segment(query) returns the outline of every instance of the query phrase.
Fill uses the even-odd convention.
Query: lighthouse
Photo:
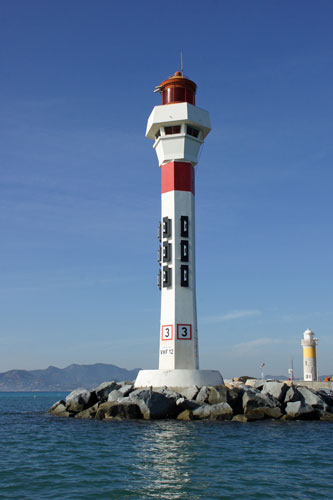
[[[195,257],[195,169],[203,142],[211,129],[209,113],[196,106],[195,100],[197,85],[178,71],[155,88],[155,92],[161,93],[161,105],[155,106],[148,119],[146,136],[154,141],[154,148],[156,152],[161,173],[161,220],[158,227],[159,249],[159,261],[158,284],[161,291],[161,309],[159,335],[159,370],[140,370],[135,383],[135,387],[185,387],[193,385],[222,385],[223,381],[221,374],[215,370],[199,370],[198,338],[196,294]]]
[[[317,381],[318,379],[316,348],[318,342],[318,338],[314,338],[314,334],[309,328],[304,332],[303,337],[304,337],[301,342],[303,349],[303,363],[304,381]]]

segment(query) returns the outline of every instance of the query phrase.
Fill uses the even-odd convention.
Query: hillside
[[[105,381],[118,380],[131,380],[135,379],[139,369],[128,370],[111,364],[106,364],[99,363],[91,365],[84,365],[72,364],[62,369],[50,365],[47,369],[33,370],[11,370],[6,372],[0,373],[0,392],[9,391],[70,391],[79,387],[89,388],[90,389]]]

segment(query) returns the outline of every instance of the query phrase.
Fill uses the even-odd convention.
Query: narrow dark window
[[[158,261],[160,265],[162,261],[162,248],[163,247],[159,246],[158,253]]]
[[[163,262],[169,262],[170,260],[171,249],[171,245],[167,242],[163,242],[163,250],[162,254],[163,258]]]
[[[165,127],[165,135],[167,135],[180,134],[181,130],[181,126],[179,125],[174,125],[176,126],[171,126]]]
[[[167,217],[163,217],[162,230],[162,234],[164,238],[169,237],[170,237],[171,233],[171,220]]]
[[[188,262],[189,258],[189,245],[187,240],[181,240],[180,244],[181,246],[181,261],[184,262]]]
[[[201,132],[197,129],[187,125],[187,134],[196,138],[199,136],[199,132]]]
[[[181,265],[180,269],[181,271],[181,286],[184,287],[188,287],[189,285],[189,278],[188,273],[189,275],[188,266],[189,265]]]
[[[163,224],[159,223],[158,230],[158,238],[160,242],[162,239],[162,225]]]
[[[188,227],[189,223],[188,216],[181,216],[181,236],[184,237],[188,237],[189,235],[189,229]]]
[[[164,265],[162,274],[163,278],[163,287],[167,287],[170,286],[171,276],[171,269],[167,266],[165,266]]]
[[[159,270],[157,277],[157,285],[160,290],[161,290],[161,270]]]

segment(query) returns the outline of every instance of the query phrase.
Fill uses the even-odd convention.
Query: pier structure
[[[161,291],[161,309],[159,339],[159,370],[140,370],[135,383],[136,387],[160,386],[177,387],[185,387],[193,385],[222,385],[223,381],[221,374],[216,370],[199,370],[195,264],[195,170],[201,147],[211,128],[209,113],[195,105],[197,84],[178,71],[154,89],[161,94],[161,105],[155,106],[148,119],[146,136],[154,141],[154,148],[156,152],[161,173],[161,220],[158,231],[159,242],[159,262],[158,285]]]
[[[309,329],[305,330],[301,344],[303,348],[303,365],[304,381],[308,381],[310,382],[314,381],[318,381],[317,356],[316,352],[317,350],[318,339],[314,337],[314,333]]]

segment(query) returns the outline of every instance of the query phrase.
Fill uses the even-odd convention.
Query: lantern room
[[[161,92],[161,104],[164,105],[185,102],[195,105],[195,96],[197,87],[195,83],[189,79],[183,76],[182,72],[178,71],[168,79],[164,81],[158,86],[156,87],[155,92]]]

